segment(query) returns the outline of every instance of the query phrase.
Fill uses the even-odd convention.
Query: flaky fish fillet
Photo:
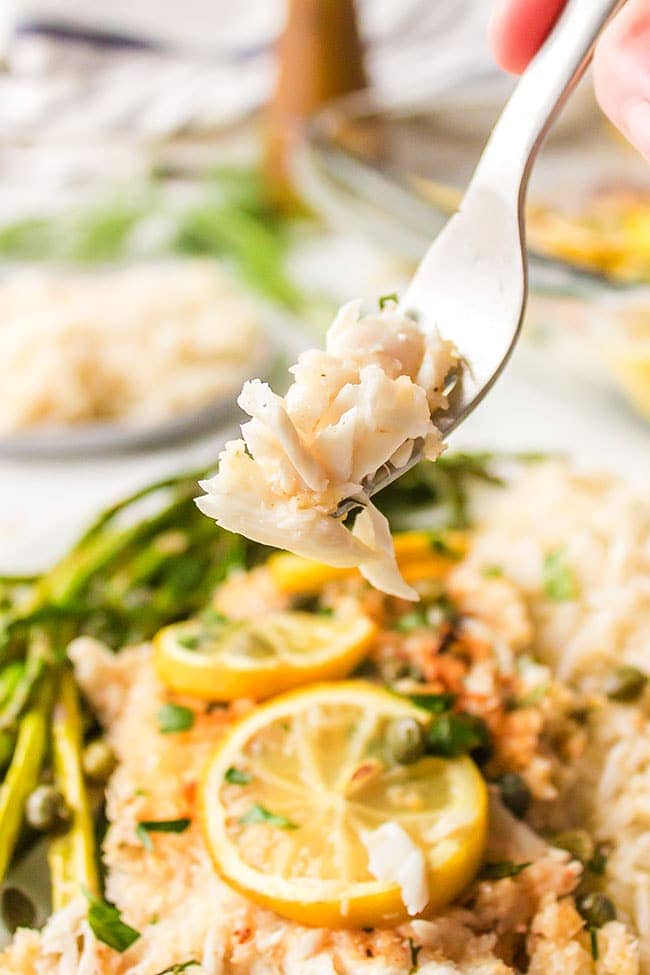
[[[432,411],[446,408],[445,381],[457,361],[453,346],[434,335],[425,334],[414,320],[398,311],[394,302],[388,302],[376,315],[360,316],[361,302],[345,304],[327,333],[325,351],[310,350],[302,354],[292,371],[295,380],[283,399],[258,380],[246,383],[237,402],[252,419],[242,427],[242,439],[228,443],[221,455],[218,474],[201,485],[206,494],[197,500],[200,509],[225,528],[265,544],[284,548],[338,567],[357,567],[375,587],[402,598],[417,599],[417,593],[402,579],[397,566],[388,522],[371,502],[363,485],[387,462],[401,466],[409,460],[416,440],[424,440],[426,457],[434,461],[445,448],[431,418]],[[341,500],[349,497],[358,498],[364,507],[351,529],[330,516]]]

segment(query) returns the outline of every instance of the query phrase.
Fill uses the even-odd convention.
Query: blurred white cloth
[[[13,0],[16,32],[5,44],[9,73],[0,80],[0,131],[25,135],[45,129],[63,136],[128,129],[145,137],[165,136],[189,127],[204,130],[231,124],[263,103],[272,87],[274,72],[273,47],[284,21],[285,0],[249,0],[235,7],[230,0],[186,0],[181,4],[166,0]],[[359,0],[359,16],[367,47],[369,75],[383,99],[393,99],[406,91],[412,97],[431,95],[468,74],[494,72],[484,39],[490,0]],[[151,46],[137,47],[66,39],[43,28],[90,32],[106,42],[106,34]]]

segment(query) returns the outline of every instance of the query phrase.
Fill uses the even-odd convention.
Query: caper
[[[415,763],[424,753],[424,737],[422,725],[414,718],[402,718],[391,722],[388,726],[386,733],[386,744],[388,757],[392,762],[405,765]]]
[[[36,918],[35,906],[29,897],[21,890],[15,887],[5,887],[2,892],[0,903],[0,909],[3,922],[8,932],[12,934],[19,928],[28,928],[34,925]]]
[[[593,840],[585,830],[577,829],[558,833],[551,838],[551,842],[553,846],[564,850],[570,853],[573,858],[585,864],[589,862],[593,856],[595,851],[595,846]]]
[[[611,900],[605,895],[599,892],[591,892],[586,894],[581,895],[576,898],[576,906],[580,914],[585,921],[586,925],[591,928],[599,928],[608,923],[616,919],[616,910]]]
[[[637,700],[643,691],[648,679],[646,675],[636,667],[625,665],[616,669],[610,676],[605,686],[605,693],[609,699],[618,702],[631,702]]]
[[[27,800],[25,815],[28,824],[38,831],[47,832],[56,832],[64,830],[70,823],[71,813],[61,793],[51,785],[40,785],[30,794]]]
[[[519,774],[512,772],[507,772],[498,781],[500,792],[500,796],[503,803],[517,818],[523,818],[528,810],[531,800],[531,793],[529,788],[524,780]]]
[[[83,771],[87,778],[96,783],[103,784],[107,781],[114,769],[116,764],[115,756],[111,748],[104,739],[100,738],[89,743],[84,749],[82,759]]]

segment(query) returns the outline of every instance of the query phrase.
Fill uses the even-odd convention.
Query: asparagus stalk
[[[80,537],[72,549],[73,553],[83,549],[89,541],[95,537],[108,526],[111,521],[131,506],[160,491],[184,488],[185,496],[192,496],[196,493],[198,481],[206,477],[209,472],[204,469],[172,476],[147,485],[104,510]]]
[[[64,797],[72,815],[71,826],[67,832],[50,843],[48,858],[51,878],[52,904],[54,910],[63,907],[84,888],[97,896],[99,889],[94,834],[93,819],[82,770],[82,758],[83,730],[77,690],[72,672],[66,670],[61,675],[52,718],[52,745],[56,787]]]
[[[19,722],[15,750],[4,781],[0,787],[0,882],[3,880],[11,860],[22,824],[25,805],[28,797],[36,786],[47,745],[48,724],[52,698],[52,681],[48,674],[41,684],[33,702]]]

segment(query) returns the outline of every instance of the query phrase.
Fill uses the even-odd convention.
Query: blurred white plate
[[[235,400],[245,380],[256,377],[268,379],[282,360],[282,352],[271,336],[262,335],[252,357],[235,372],[227,390],[198,409],[167,418],[156,423],[99,422],[70,426],[42,427],[0,438],[0,457],[70,457],[119,451],[129,451],[157,447],[195,438],[211,430],[218,430],[236,419],[239,411]]]

